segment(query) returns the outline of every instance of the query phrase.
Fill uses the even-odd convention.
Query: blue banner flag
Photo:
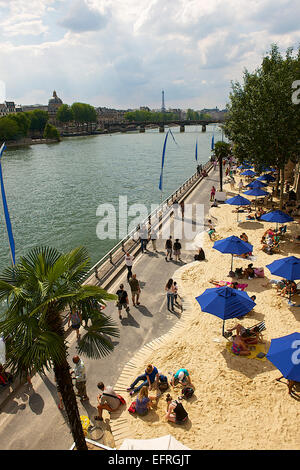
[[[162,191],[163,183],[163,172],[165,156],[166,145],[169,132],[171,131],[169,130],[166,135],[163,148],[162,158],[161,171],[159,185],[159,190]]]
[[[13,236],[11,223],[5,194],[3,177],[2,170],[1,159],[3,152],[6,148],[5,144],[4,142],[0,149],[0,181],[2,200],[5,219],[7,232],[9,241],[11,254],[13,265],[15,265],[15,245]]]
[[[197,141],[196,139],[195,153],[195,159],[197,162]]]
[[[211,150],[214,150],[214,135],[213,133],[211,144]]]

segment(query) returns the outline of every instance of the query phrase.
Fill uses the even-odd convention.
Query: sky
[[[18,104],[47,104],[54,90],[65,103],[71,104],[75,101],[87,102],[95,106],[103,106],[120,109],[137,108],[144,105],[157,110],[161,105],[161,93],[164,89],[166,108],[198,109],[219,107],[225,108],[233,80],[241,81],[245,68],[253,72],[261,63],[262,58],[270,49],[271,43],[277,43],[281,51],[285,52],[288,47],[298,48],[300,41],[300,0],[83,0],[0,0],[0,91],[1,81],[5,84],[6,100],[13,100]]]

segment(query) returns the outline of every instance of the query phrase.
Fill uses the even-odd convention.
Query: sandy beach
[[[160,347],[144,358],[132,373],[132,380],[144,371],[146,365],[152,362],[165,376],[183,367],[189,370],[195,389],[194,397],[183,403],[189,414],[188,423],[180,426],[167,422],[164,418],[166,410],[166,394],[170,393],[174,399],[180,395],[181,387],[165,391],[158,400],[157,406],[144,417],[132,415],[126,410],[121,414],[126,423],[129,438],[148,439],[170,434],[192,449],[300,449],[300,402],[288,395],[287,385],[274,380],[282,374],[266,358],[262,360],[233,356],[226,348],[227,341],[222,336],[222,320],[202,311],[195,298],[212,286],[210,279],[230,281],[228,276],[232,256],[213,249],[208,234],[204,233],[202,237],[206,261],[192,263],[180,269],[178,276],[179,294],[191,304],[184,314],[182,326],[176,335],[170,333]],[[246,221],[246,213],[239,214],[239,224],[233,206],[224,204],[211,209],[210,216],[215,217],[217,234],[222,238],[246,232],[253,247],[253,260],[234,258],[234,268],[245,267],[252,261],[255,267],[264,267],[265,278],[244,279],[239,282],[249,284],[245,291],[250,295],[256,295],[256,308],[241,320],[234,319],[226,322],[226,328],[232,327],[238,322],[247,327],[252,326],[262,320],[266,322],[266,329],[263,333],[267,353],[271,339],[299,331],[300,307],[291,307],[285,298],[277,296],[276,289],[268,283],[268,279],[280,279],[271,275],[266,265],[281,257],[300,254],[300,246],[293,243],[293,236],[299,233],[299,221],[289,223],[287,233],[281,241],[279,254],[269,255],[261,251],[261,238],[266,229],[276,226],[268,222]],[[228,197],[238,194],[225,185]],[[295,305],[300,305],[300,296],[294,296]],[[128,406],[134,399],[127,394],[126,399]]]

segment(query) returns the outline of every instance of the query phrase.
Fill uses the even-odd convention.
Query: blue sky
[[[5,82],[7,99],[15,100],[19,104],[47,103],[54,89],[65,102],[70,104],[75,101],[88,102],[96,106],[105,106],[125,109],[146,106],[159,109],[161,102],[161,89],[165,90],[166,106],[183,108],[224,107],[228,99],[231,80],[241,80],[244,68],[253,70],[260,65],[262,57],[270,47],[271,43],[277,43],[283,52],[290,46],[297,48],[300,42],[300,4],[298,0],[152,0],[0,0],[0,79]]]

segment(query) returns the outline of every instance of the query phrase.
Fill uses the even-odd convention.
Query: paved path
[[[164,287],[167,281],[179,267],[192,261],[195,251],[188,249],[189,245],[182,241],[182,256],[183,263],[165,262],[164,240],[158,240],[157,244],[158,254],[150,252],[138,255],[134,262],[133,273],[136,273],[142,287],[141,304],[138,308],[132,306],[130,291],[125,272],[109,290],[114,294],[122,281],[130,299],[130,315],[123,315],[123,320],[119,321],[117,309],[114,302],[110,303],[105,310],[120,326],[120,338],[114,339],[115,349],[108,357],[98,360],[84,359],[87,371],[87,389],[90,400],[82,403],[78,401],[81,415],[88,415],[91,419],[96,413],[97,382],[101,380],[106,384],[115,384],[124,366],[143,345],[168,332],[176,322],[180,315],[180,311],[176,314],[171,313],[167,309]],[[46,376],[35,375],[32,380],[34,388],[33,390],[24,385],[7,404],[3,409],[0,418],[0,449],[68,449],[73,442],[64,412],[60,412],[57,407],[57,396],[52,371]],[[205,215],[210,207],[209,196],[211,185],[218,185],[218,174],[212,170],[208,178],[205,178],[187,198],[184,204],[203,204]],[[72,356],[76,353],[75,332],[69,336],[70,350],[70,364]],[[109,428],[109,423],[104,421],[102,429]],[[152,250],[151,242],[148,248]]]

